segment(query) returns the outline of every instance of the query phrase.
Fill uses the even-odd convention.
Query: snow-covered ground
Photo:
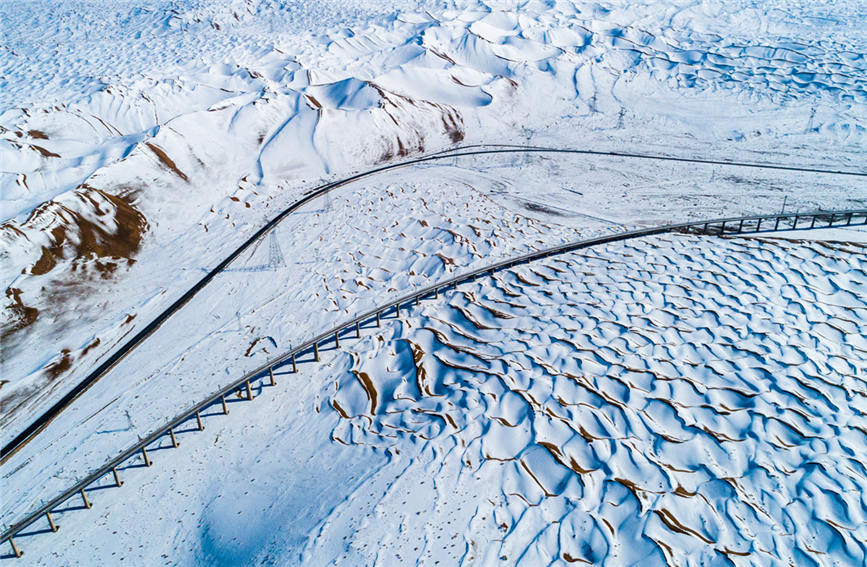
[[[867,12],[861,2],[502,2],[490,0],[377,4],[364,0],[309,2],[249,0],[134,2],[3,2],[0,62],[0,272],[6,285],[0,387],[0,440],[5,443],[265,222],[317,184],[381,164],[460,145],[505,143],[622,151],[863,171],[867,138]],[[6,526],[190,404],[273,355],[352,315],[438,278],[527,250],[639,225],[780,210],[867,208],[867,178],[585,155],[519,153],[452,158],[401,169],[345,186],[288,218],[0,469],[0,524]],[[377,455],[354,471],[341,470],[358,456],[327,442],[288,458],[300,464],[318,451],[334,459],[333,479],[297,472],[296,485],[324,493],[345,474],[346,487],[382,495],[385,484],[415,481],[395,472],[409,463],[445,463],[433,439],[428,457],[404,462]],[[218,560],[224,535],[210,523],[200,547],[178,539],[162,550],[171,561]],[[307,400],[335,376],[322,373],[280,406],[264,415],[269,423],[283,423],[288,412],[310,412]],[[302,505],[292,500],[314,525],[328,517],[337,494]],[[838,230],[780,237],[864,242],[864,231]],[[301,524],[270,556],[279,563],[311,532]],[[864,252],[858,246],[780,243],[780,250],[844,250],[847,258]],[[212,498],[230,487],[216,482],[228,469],[208,469],[215,479],[189,498]],[[262,443],[289,443],[302,432],[285,423],[283,433],[262,434]],[[435,499],[419,515],[442,531],[450,513],[432,519],[442,502]],[[236,475],[249,472],[242,448],[225,448],[229,459],[240,459]],[[266,539],[252,538],[238,557],[258,556]],[[333,424],[308,417],[309,431],[330,432]],[[366,506],[357,495],[343,505],[351,517]],[[147,481],[160,495],[190,471],[175,481]],[[832,287],[857,281],[834,272]],[[54,548],[63,559],[72,545]]]
[[[203,431],[180,436],[181,448],[151,451],[154,467],[124,469],[124,488],[93,491],[94,509],[56,514],[62,530],[25,539],[33,564],[86,563],[91,559],[138,564],[470,564],[732,564],[861,565],[867,556],[864,414],[867,341],[857,330],[867,324],[867,264],[863,245],[745,239],[712,239],[672,235],[618,243],[539,262],[467,285],[410,312],[317,364],[303,363],[299,375],[279,372],[277,387],[261,387],[254,402],[234,401],[225,417],[215,408]]]
[[[215,264],[250,232],[316,182],[377,163],[465,142],[510,142],[656,152],[860,169],[865,141],[865,68],[861,3],[798,7],[799,12],[740,4],[652,3],[599,4],[478,2],[396,6],[394,11],[364,4],[295,3],[226,1],[145,3],[29,2],[5,3],[4,106],[0,108],[0,190],[3,196],[2,275],[6,285],[4,380],[0,403],[7,417],[58,397],[119,343],[192,284],[198,266]],[[642,181],[671,200],[716,193],[717,173],[709,170],[706,184],[670,187],[669,171]],[[802,187],[829,182],[846,191],[849,206],[863,205],[867,189],[860,178],[820,178],[792,175]],[[777,186],[776,210],[783,196],[830,207],[824,192],[792,190],[788,183]],[[762,174],[729,171],[727,184],[741,185],[740,196],[765,183]],[[627,175],[633,163],[618,164]],[[633,201],[630,189],[620,203]]]

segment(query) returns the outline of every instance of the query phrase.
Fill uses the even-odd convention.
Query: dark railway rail
[[[402,162],[389,164],[318,186],[271,219],[162,312],[113,353],[51,406],[0,449],[0,465],[44,428],[67,407],[186,304],[217,275],[222,272],[247,249],[267,234],[286,217],[311,201],[336,189],[356,181],[387,171],[434,161],[467,156],[513,153],[540,153],[582,155],[600,157],[611,157],[739,167],[860,177],[867,177],[867,171],[839,170],[755,162],[741,162],[718,159],[692,158],[669,155],[590,150],[584,149],[494,145],[476,145],[451,149]]]
[[[252,384],[267,382],[276,386],[274,369],[291,366],[291,373],[297,373],[300,356],[309,357],[303,362],[320,361],[320,346],[331,342],[339,349],[341,338],[361,337],[362,329],[379,327],[384,316],[400,317],[400,310],[423,300],[437,299],[442,291],[470,281],[537,260],[607,243],[673,232],[715,236],[736,236],[794,230],[860,225],[867,225],[867,209],[839,211],[823,211],[728,218],[666,225],[617,233],[573,242],[522,255],[467,272],[424,288],[377,307],[316,336],[299,346],[271,360],[188,408],[121,453],[56,497],[29,513],[21,520],[5,529],[0,536],[0,541],[8,541],[16,557],[22,554],[13,537],[43,517],[51,531],[57,531],[58,527],[51,514],[57,508],[71,498],[80,498],[86,508],[92,507],[87,492],[88,488],[109,476],[117,487],[123,486],[117,469],[128,461],[141,458],[145,466],[152,465],[146,449],[168,436],[174,447],[178,447],[176,430],[185,423],[195,423],[195,430],[204,430],[202,412],[213,406],[219,406],[224,414],[228,413],[226,397],[238,393],[251,402],[254,398]]]

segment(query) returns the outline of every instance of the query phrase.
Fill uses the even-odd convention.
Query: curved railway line
[[[220,406],[224,414],[228,413],[226,397],[238,392],[247,400],[254,400],[252,383],[268,381],[275,386],[274,369],[290,366],[294,374],[299,364],[320,361],[320,347],[330,344],[339,350],[341,338],[361,337],[362,329],[378,327],[385,316],[400,318],[400,308],[439,297],[440,292],[467,282],[537,260],[602,244],[672,232],[714,236],[733,236],[799,229],[867,225],[867,209],[750,216],[673,224],[641,229],[576,241],[522,255],[467,272],[424,288],[379,306],[314,337],[297,347],[274,358],[183,411],[56,497],[31,512],[0,534],[0,541],[8,541],[16,557],[22,555],[13,538],[44,516],[51,531],[58,531],[51,512],[71,498],[80,497],[85,508],[92,507],[86,491],[94,484],[110,474],[117,488],[123,485],[118,473],[118,467],[140,456],[145,466],[152,465],[146,450],[167,435],[174,447],[178,447],[176,430],[184,423],[195,422],[195,430],[204,430],[202,412],[211,406]],[[268,231],[263,228],[256,238]],[[268,230],[277,223],[269,223]],[[278,219],[289,213],[284,211]],[[228,263],[222,262],[220,269]]]
[[[108,357],[78,383],[0,449],[0,466],[17,451],[42,430],[66,408],[127,355],[152,334],[167,320],[179,310],[245,251],[266,235],[285,218],[306,204],[336,189],[362,179],[388,171],[434,161],[469,156],[512,153],[533,153],[566,154],[675,162],[714,165],[860,177],[867,177],[867,171],[839,170],[808,167],[787,166],[781,164],[680,157],[668,155],[529,146],[473,145],[444,151],[396,163],[389,164],[321,185],[313,189],[274,217],[235,249],[196,283],[137,333]]]

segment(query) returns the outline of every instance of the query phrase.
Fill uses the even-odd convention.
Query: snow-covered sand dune
[[[452,490],[479,482],[497,487],[496,496],[478,500],[455,525],[455,532],[465,538],[454,557],[486,564],[499,558],[526,565],[572,562],[627,564],[862,564],[867,556],[867,505],[862,497],[867,474],[864,404],[867,399],[867,342],[862,332],[867,316],[864,245],[785,243],[733,240],[709,246],[699,238],[669,237],[624,244],[523,268],[453,297],[447,310],[434,305],[382,342],[369,338],[324,401],[342,416],[332,436],[336,442],[377,447],[408,460],[405,476],[435,483],[435,526],[453,511]],[[371,512],[380,519],[358,530],[375,541],[404,521],[397,490],[387,492]],[[389,554],[413,556],[403,538],[387,538]],[[479,536],[481,526],[501,533],[496,542]],[[448,461],[459,460],[465,468],[454,477]],[[329,522],[318,538],[328,541]]]
[[[415,288],[497,260],[534,250],[625,229],[630,218],[661,224],[668,216],[672,200],[656,188],[634,186],[629,204],[620,196],[621,182],[602,185],[597,179],[619,179],[625,184],[671,174],[671,164],[634,164],[629,178],[620,174],[618,160],[587,162],[583,156],[505,154],[497,156],[466,157],[385,174],[310,203],[280,224],[273,234],[252,249],[42,431],[4,465],[0,479],[10,497],[0,502],[0,523],[11,524],[36,505],[51,498],[184,409],[276,355],[353,316]],[[782,183],[786,177],[759,186],[745,199],[740,185],[719,176],[715,195],[685,195],[676,206],[690,205],[692,219],[713,211],[736,212],[776,203],[775,183]],[[669,178],[669,186],[683,187],[712,174],[710,166],[682,172],[683,179]],[[843,186],[828,185],[822,199],[845,206],[849,195]],[[9,439],[23,423],[12,414],[3,417],[3,440]],[[70,357],[90,355],[85,341]],[[32,401],[44,402],[52,392],[43,392]],[[38,404],[20,406],[18,415]]]
[[[75,565],[96,557],[147,563],[164,558],[177,563],[434,564],[667,564],[735,564],[860,565],[865,558],[867,447],[863,406],[867,392],[867,344],[859,331],[867,322],[867,265],[862,244],[725,239],[670,235],[612,244],[535,263],[469,285],[418,308],[318,365],[302,365],[301,375],[279,374],[277,388],[262,387],[254,403],[234,402],[229,416],[208,418],[205,433],[183,436],[180,450],[154,451],[154,468],[124,470],[124,488],[94,492],[95,510],[67,514],[77,528],[27,539],[34,564],[62,559]]]
[[[375,183],[350,186],[344,193],[315,201],[291,216],[271,236],[240,259],[174,317],[61,414],[4,465],[1,478],[7,497],[0,502],[1,523],[10,524],[32,508],[34,502],[51,498],[119,452],[190,405],[279,352],[407,290],[467,269],[542,247],[621,229],[618,225],[580,216],[560,217],[504,206],[488,195],[507,200],[510,194],[501,177],[486,177],[451,165],[392,173]],[[12,436],[16,422],[4,415],[4,441]]]

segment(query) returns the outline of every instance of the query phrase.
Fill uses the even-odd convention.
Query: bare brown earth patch
[[[134,192],[117,195],[84,185],[74,192],[76,200],[71,203],[58,203],[52,200],[39,206],[24,224],[42,227],[50,242],[42,246],[41,257],[28,269],[21,271],[30,275],[44,275],[51,271],[63,260],[72,260],[73,271],[81,269],[87,264],[93,265],[105,280],[111,276],[121,260],[131,263],[140,246],[142,237],[148,226],[144,215],[133,206]],[[3,225],[0,229],[5,231],[7,227]]]
[[[6,296],[11,302],[6,305],[5,309],[8,315],[8,319],[0,328],[0,339],[5,340],[11,334],[32,324],[38,316],[39,312],[37,308],[31,307],[24,304],[21,298],[21,290],[13,287],[6,288]]]
[[[58,360],[53,362],[46,367],[45,372],[50,378],[55,379],[71,367],[72,359],[69,349],[63,349],[61,352],[61,358]]]
[[[60,155],[50,151],[40,146],[31,143],[30,147],[39,152],[43,157],[48,158],[59,158]]]
[[[81,354],[82,358],[84,356],[90,351],[94,348],[98,346],[101,342],[99,338],[96,338],[95,340],[90,343],[82,350]]]
[[[179,177],[185,181],[189,182],[188,176],[182,171],[178,167],[168,156],[164,150],[155,144],[149,142],[145,144],[157,157],[161,163]]]
[[[30,276],[46,276],[61,265],[71,267],[72,275],[67,272],[46,280],[39,291],[39,299],[51,308],[61,310],[67,308],[66,301],[84,288],[90,281],[111,278],[119,266],[132,264],[148,225],[146,218],[134,205],[136,191],[123,187],[119,196],[83,185],[62,201],[49,201],[36,208],[24,222],[10,220],[0,225],[0,244],[3,248],[32,250],[39,255],[34,264],[22,266],[21,273]],[[40,314],[40,310],[26,304],[33,302],[33,297],[26,301],[23,296],[32,295],[35,285],[6,288],[7,302],[0,334],[7,349],[15,346],[8,340],[15,334],[33,324]]]
[[[442,119],[445,131],[445,132],[453,143],[460,143],[465,137],[465,131],[462,116],[458,111],[450,109],[447,113],[444,114]]]

